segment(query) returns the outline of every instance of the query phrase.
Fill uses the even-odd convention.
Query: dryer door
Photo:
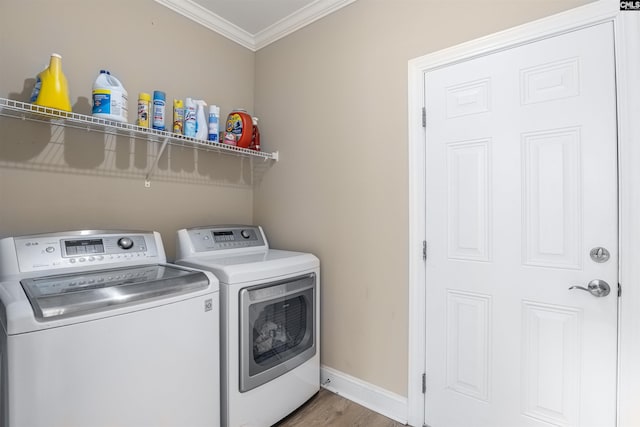
[[[261,385],[295,368],[314,356],[316,352],[315,320],[316,277],[314,273],[290,279],[243,289],[240,293],[241,316],[240,321],[240,391],[245,392]]]

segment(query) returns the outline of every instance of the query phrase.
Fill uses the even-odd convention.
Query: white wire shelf
[[[4,98],[0,98],[0,116],[11,117],[29,121],[44,122],[80,129],[124,136],[162,143],[163,147],[160,151],[158,157],[163,153],[166,144],[191,147],[199,150],[214,151],[226,154],[273,161],[278,161],[278,151],[273,153],[258,151],[187,137],[170,132],[140,127],[135,125],[108,120],[95,117],[36,105]],[[154,170],[150,170],[147,177],[151,174]]]

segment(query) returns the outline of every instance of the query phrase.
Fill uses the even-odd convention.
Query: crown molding
[[[255,34],[250,33],[191,0],[155,0],[156,2],[217,33],[251,50],[256,51],[335,11],[352,3],[357,0],[317,0]]]
[[[191,0],[154,0],[158,3],[215,32],[255,52],[255,40],[253,35],[234,24],[208,10]]]
[[[356,1],[357,0],[317,0],[311,3],[254,35],[255,50],[258,50],[328,15]]]

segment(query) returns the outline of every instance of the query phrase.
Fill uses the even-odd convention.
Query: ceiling
[[[255,51],[357,0],[157,0],[155,1],[210,29],[234,41],[251,50]]]

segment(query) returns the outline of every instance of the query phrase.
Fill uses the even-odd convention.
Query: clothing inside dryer
[[[280,300],[263,307],[253,326],[253,358],[256,363],[263,363],[272,358],[277,358],[279,354],[297,346],[303,341],[308,325],[306,324],[307,314],[307,307],[303,296]]]

